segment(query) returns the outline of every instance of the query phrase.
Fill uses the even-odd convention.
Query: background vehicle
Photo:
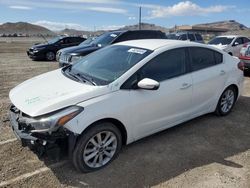
[[[102,168],[111,162],[118,154],[123,144],[128,144],[144,137],[207,113],[214,112],[222,116],[229,114],[241,93],[243,84],[243,72],[238,68],[239,60],[222,51],[204,44],[172,40],[138,40],[129,41],[106,47],[87,56],[77,63],[39,76],[23,83],[11,90],[9,96],[13,105],[10,110],[10,119],[12,127],[16,134],[24,140],[33,140],[35,144],[43,145],[63,139],[69,139],[69,153],[76,168],[83,172],[88,172]]]
[[[218,36],[211,40],[208,44],[220,49],[223,50],[229,54],[234,56],[239,57],[240,53],[240,49],[241,49],[244,43],[246,43],[250,42],[250,41],[247,37],[235,35],[227,35],[223,36]]]
[[[129,40],[146,39],[162,39],[166,38],[166,36],[163,32],[155,30],[133,30],[129,31],[125,30],[126,31],[114,31],[105,33],[94,40],[93,40],[89,46],[80,46],[71,48],[67,48],[60,51],[60,54],[58,54],[59,64],[60,68],[66,65],[71,64],[75,62],[81,58],[86,55],[102,48],[108,45],[114,44],[115,43]]]
[[[79,44],[78,46],[82,46],[81,47],[89,45],[96,37],[90,37],[88,38]],[[59,61],[59,58],[61,54],[63,49],[60,50],[59,49],[56,55],[56,60]],[[68,50],[70,47],[67,47]]]
[[[242,66],[245,66],[243,67],[244,69],[244,74],[246,77],[250,77],[250,43],[245,43],[241,49],[240,52],[240,57],[239,57],[242,63]]]
[[[46,43],[42,44],[37,44],[28,49],[27,54],[31,59],[36,60],[46,60],[50,61],[55,60],[57,51],[63,48],[64,48],[77,45],[86,40],[85,38],[79,37],[72,37],[60,36],[53,39],[52,39]]]
[[[183,32],[179,33],[179,32],[177,33],[173,33],[166,35],[167,39],[179,40],[183,40],[185,41],[187,40],[200,43],[204,43],[204,41],[201,35],[197,33]]]

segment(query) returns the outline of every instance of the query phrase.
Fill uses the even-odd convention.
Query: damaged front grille
[[[12,112],[12,118],[14,115],[15,121],[16,121],[18,125],[18,129],[23,131],[25,132],[29,132],[27,131],[33,130],[33,129],[29,123],[28,125],[28,121],[27,123],[29,117],[27,117],[29,116],[18,109],[18,108],[13,105],[11,105],[10,110],[11,114]]]

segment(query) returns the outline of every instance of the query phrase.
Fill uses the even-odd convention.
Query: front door
[[[191,74],[187,74],[186,57],[186,48],[179,48],[172,50],[166,51],[154,58],[144,66],[134,75],[127,81],[133,83],[134,79],[141,80],[144,78],[150,78],[159,82],[161,86],[156,90],[132,89],[128,92],[129,98],[129,109],[131,121],[134,125],[134,130],[135,140],[171,126],[188,118],[191,110],[192,88],[192,81]]]

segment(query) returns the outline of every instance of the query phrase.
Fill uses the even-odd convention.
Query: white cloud
[[[26,6],[12,5],[14,6],[9,6],[9,8],[13,9],[26,10],[30,10],[33,8]]]
[[[108,13],[123,14],[127,14],[127,10],[122,8],[116,7],[113,5],[119,5],[119,0],[67,0],[60,0],[42,1],[22,0],[0,0],[0,4],[6,4],[11,8],[27,9],[26,10],[31,9],[31,7],[36,8],[48,8],[59,9],[72,10],[87,11],[91,11]],[[18,6],[14,5],[16,4],[20,4]],[[99,6],[94,6],[98,4]]]
[[[205,15],[211,13],[218,13],[223,12],[229,9],[230,8],[232,8],[232,6],[228,6],[218,5],[207,7],[202,7],[196,4],[189,1],[184,1],[173,5],[174,6],[157,6],[153,5],[151,6],[152,10],[149,11],[150,15],[149,18],[158,18],[176,16],[188,16],[201,15]],[[147,7],[150,8],[150,6]]]
[[[119,0],[56,0],[59,1],[63,2],[78,3],[89,3],[104,4],[108,4],[119,3]]]
[[[58,22],[54,22],[43,20],[35,22],[33,24],[42,26],[47,28],[53,31],[57,31],[62,30],[67,28],[68,29],[85,30],[89,30],[89,28],[76,23],[68,23]]]
[[[135,20],[137,18],[134,16],[129,16],[128,19],[131,20]]]
[[[114,13],[124,14],[128,12],[124,9],[113,8],[107,7],[86,7],[86,10],[98,11],[99,12]]]

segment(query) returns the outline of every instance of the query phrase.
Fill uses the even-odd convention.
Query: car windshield
[[[168,34],[167,37],[167,39],[178,39],[179,35],[173,34]]]
[[[220,44],[221,45],[227,45],[231,43],[233,41],[234,37],[217,37],[213,39],[207,44],[218,45]]]
[[[81,46],[82,46],[90,44],[94,39],[93,37],[90,37],[84,41],[83,42],[78,45]]]
[[[51,44],[55,43],[61,39],[63,38],[61,37],[56,37],[48,41],[49,44]]]
[[[90,55],[86,56],[77,63],[73,65],[69,69],[70,73],[92,81],[96,84],[93,85],[106,85],[112,82],[118,78],[122,75],[132,67],[151,53],[152,51],[145,49],[128,46],[118,45],[109,46],[90,54]]]
[[[103,46],[109,45],[115,38],[117,38],[120,33],[121,32],[115,32],[111,33],[106,33],[98,37],[90,43],[93,44]]]

